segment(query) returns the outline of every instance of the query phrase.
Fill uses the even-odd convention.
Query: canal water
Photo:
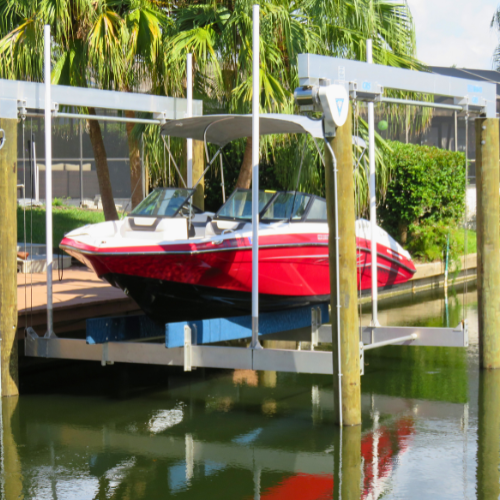
[[[59,363],[39,369],[31,368],[23,373],[22,397],[2,400],[2,496],[7,499],[218,499],[305,500],[350,499],[495,499],[499,497],[500,429],[500,373],[478,373],[477,302],[475,291],[464,297],[451,291],[447,303],[442,296],[412,297],[381,307],[380,321],[389,325],[457,326],[465,315],[469,323],[470,348],[466,349],[410,347],[388,347],[367,353],[365,374],[362,380],[362,427],[340,430],[333,423],[332,377],[269,372],[197,370],[189,374],[172,368],[117,365],[103,368],[91,363]],[[370,321],[367,312],[363,314],[363,323]]]

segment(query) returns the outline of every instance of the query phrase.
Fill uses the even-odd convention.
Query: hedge
[[[406,247],[420,256],[432,260],[432,256],[425,255],[425,247],[434,242],[443,248],[450,228],[456,228],[463,218],[465,207],[465,183],[466,177],[464,153],[445,150],[434,147],[414,145],[390,141],[392,151],[390,155],[391,175],[384,202],[378,209],[379,220],[383,228],[396,237]]]

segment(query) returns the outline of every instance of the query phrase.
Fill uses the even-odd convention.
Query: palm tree
[[[294,112],[293,91],[298,84],[296,60],[299,53],[308,52],[361,60],[366,58],[366,38],[373,38],[374,59],[376,63],[413,69],[422,69],[415,57],[415,38],[411,14],[405,1],[383,0],[270,0],[261,2],[261,38],[260,51],[261,107],[264,112]],[[249,112],[252,98],[251,51],[252,22],[251,15],[252,0],[218,0],[210,2],[178,2],[172,13],[178,30],[168,39],[165,54],[167,68],[179,67],[178,61],[184,58],[186,52],[193,52],[196,66],[205,69],[203,93],[211,99],[213,108],[230,112]],[[249,188],[251,180],[251,137],[247,139],[237,187]],[[176,70],[177,80],[170,74],[170,85],[180,87],[181,70]]]
[[[52,79],[52,83],[56,83],[89,87],[92,80],[89,70],[88,49],[87,41],[89,33],[101,17],[90,2],[71,2],[70,9],[63,1],[41,2],[12,2],[8,0],[0,0],[0,17],[4,20],[1,24],[0,54],[2,58],[2,64],[0,68],[0,77],[33,81],[43,81],[43,24],[50,24],[54,47],[53,55],[55,62]],[[89,120],[90,137],[96,161],[96,167],[105,216],[108,221],[118,218],[113,199],[105,148],[99,123],[95,120]],[[117,51],[119,47],[111,30],[106,33],[108,51]],[[86,113],[96,115],[95,108],[89,108]]]
[[[10,0],[0,0],[0,55],[2,59],[0,77],[36,81],[41,81],[43,77],[43,40],[41,36],[43,24],[51,24],[54,45],[52,83],[126,91],[137,90],[140,84],[146,81],[153,83],[157,81],[156,62],[162,34],[161,26],[167,22],[160,2],[153,0],[132,0],[126,1],[94,0],[57,0],[25,2],[14,2]],[[99,184],[106,221],[118,218],[113,198],[106,153],[99,122],[95,120],[89,120],[90,137],[94,153]],[[141,168],[138,140],[132,133],[133,125],[127,122],[126,128],[128,137],[133,207],[142,199]],[[96,115],[95,108],[89,108],[86,113]],[[134,112],[126,112],[126,117],[135,117]]]

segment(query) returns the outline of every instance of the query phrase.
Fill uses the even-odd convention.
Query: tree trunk
[[[132,133],[135,124],[127,121],[126,127],[129,151],[130,167],[130,175],[132,195],[131,198],[132,210],[142,201],[143,197],[142,174],[141,156],[140,155],[139,143]],[[125,111],[125,116],[128,118],[135,118],[135,111]]]
[[[106,152],[100,126],[98,120],[88,120],[90,131],[90,138],[96,162],[96,167],[100,192],[105,219],[106,221],[113,220],[118,220],[118,216],[115,205],[112,190],[110,179]],[[91,115],[96,115],[95,108],[89,107],[87,112]]]
[[[398,225],[398,229],[400,244],[404,246],[407,242],[408,230],[408,224],[404,222],[400,221]]]
[[[236,188],[248,189],[251,187],[252,175],[252,137],[247,137],[243,160],[241,166],[240,171],[236,185]]]

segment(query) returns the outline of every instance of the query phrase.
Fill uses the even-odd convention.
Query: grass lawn
[[[464,249],[465,245],[464,243],[465,235],[463,229],[455,229],[451,231],[450,240],[454,240],[456,242],[458,251],[460,255],[464,255]],[[467,230],[467,254],[472,254],[477,252],[477,240],[476,231],[471,230]]]
[[[59,243],[63,239],[64,235],[72,230],[85,225],[104,221],[104,216],[103,212],[64,206],[58,207],[53,206],[53,244],[55,253],[59,251]],[[45,208],[26,208],[26,241],[31,242],[31,219],[33,224],[32,238],[33,243],[45,243],[46,239],[46,235]],[[24,242],[24,221],[23,208],[18,206],[17,216],[18,242]]]
[[[442,238],[431,238],[421,241],[425,242],[425,247],[417,251],[409,250],[415,263],[437,262],[444,261],[446,253],[446,242],[443,242]],[[449,233],[450,234],[450,264],[452,268],[454,267],[451,263],[454,259],[456,261],[464,256],[465,240],[465,236],[464,229],[454,228],[450,228]],[[477,253],[477,236],[475,231],[471,230],[467,230],[467,255]]]

